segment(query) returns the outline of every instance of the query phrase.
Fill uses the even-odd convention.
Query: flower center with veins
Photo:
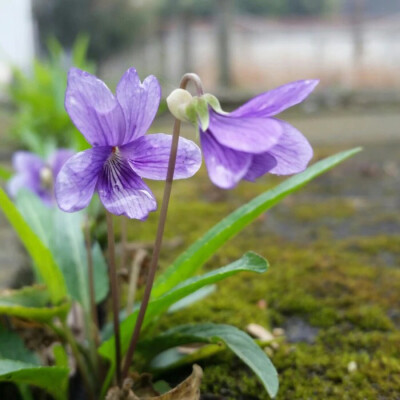
[[[120,191],[122,189],[121,180],[121,175],[124,168],[122,161],[121,163],[122,158],[118,146],[113,146],[112,151],[105,164],[104,165],[104,170],[107,175],[110,182],[114,190]]]

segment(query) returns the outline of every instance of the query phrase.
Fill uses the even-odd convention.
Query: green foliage
[[[167,311],[171,305],[191,294],[206,286],[222,280],[243,271],[249,271],[259,273],[265,272],[268,266],[267,262],[261,257],[254,253],[249,252],[245,254],[242,258],[226,266],[197,277],[194,277],[182,282],[163,295],[150,301],[143,326],[146,327],[163,313]],[[127,318],[122,323],[120,328],[121,332],[121,345],[122,353],[126,351],[129,345],[129,341],[134,328],[138,312],[138,308]],[[114,358],[114,347],[115,339],[113,337],[103,343],[98,352],[103,356],[111,360]]]
[[[44,244],[52,253],[64,277],[70,297],[79,302],[88,313],[90,309],[87,256],[84,236],[82,230],[85,223],[85,216],[84,212],[74,213],[67,213],[60,211],[57,207],[52,208],[45,206],[38,197],[27,191],[20,191],[17,197],[16,203],[19,210],[28,224]],[[98,243],[94,243],[92,250],[92,255],[94,267],[95,300],[98,303],[105,299],[108,293],[109,284],[106,263]]]
[[[156,282],[153,291],[153,296],[158,296],[168,290],[182,280],[192,275],[225,243],[241,231],[246,226],[264,212],[278,203],[285,197],[298,190],[311,180],[322,174],[360,151],[360,147],[356,149],[345,151],[320,161],[316,163],[303,172],[288,179],[281,184],[257,197],[241,207],[225,218],[207,232],[203,237],[198,240],[179,256],[175,262],[162,274]]]
[[[57,400],[66,400],[67,398],[68,374],[69,372],[67,368],[55,367],[43,367],[9,359],[0,359],[0,381],[22,383],[39,387],[45,390]]]
[[[39,277],[46,285],[49,291],[51,302],[56,305],[67,298],[67,291],[64,278],[51,252],[29,226],[13,203],[0,187],[0,207],[8,220],[13,227],[21,241],[32,258]]]
[[[181,345],[201,342],[218,344],[222,342],[245,363],[249,366],[258,377],[271,397],[275,397],[278,390],[278,378],[277,373],[272,363],[264,352],[247,334],[233,326],[207,323],[205,324],[187,325],[175,327],[153,339],[142,342],[142,350],[146,351],[148,356],[171,347],[175,347]]]
[[[43,322],[50,321],[57,316],[65,319],[70,307],[70,304],[66,302],[60,305],[49,308],[50,298],[48,290],[42,286],[34,286],[32,287],[28,287],[18,290],[8,290],[4,292],[0,292],[0,314],[13,316],[31,320]]]
[[[22,339],[16,333],[6,329],[0,324],[0,360],[3,359],[15,360],[25,362],[31,364],[37,365],[39,364],[37,356],[26,348]]]
[[[11,134],[21,145],[42,156],[47,155],[54,147],[72,147],[79,150],[87,147],[87,143],[74,126],[64,108],[64,99],[67,79],[68,59],[60,44],[54,39],[48,40],[49,56],[48,60],[43,61],[35,60],[33,76],[29,76],[20,70],[14,68],[14,80],[9,89],[10,96],[16,108]],[[87,37],[81,35],[75,43],[71,56],[73,65],[90,72],[94,70],[93,65],[86,60],[86,51],[89,43]]]
[[[6,181],[11,178],[12,174],[13,176],[13,171],[11,169],[4,166],[0,166],[0,179]]]

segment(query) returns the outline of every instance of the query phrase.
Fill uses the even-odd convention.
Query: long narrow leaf
[[[218,223],[180,255],[170,267],[160,276],[156,282],[152,293],[153,297],[158,297],[169,290],[183,280],[191,276],[225,243],[253,221],[260,215],[281,201],[283,198],[296,191],[315,178],[362,150],[360,148],[356,148],[351,150],[345,151],[329,157],[316,163],[303,172],[288,179],[271,190],[265,192],[239,208]]]
[[[50,321],[53,318],[57,316],[62,318],[66,317],[70,307],[70,303],[66,302],[53,306],[49,306],[50,298],[49,293],[47,288],[43,286],[34,286],[30,287],[26,287],[18,290],[9,290],[0,292],[0,314],[7,315],[42,322]]]
[[[148,307],[144,324],[146,326],[157,317],[168,310],[170,306],[185,297],[201,288],[219,281],[243,271],[249,271],[258,273],[262,273],[266,271],[268,267],[266,260],[254,253],[250,252],[245,254],[242,258],[226,266],[200,276],[191,278],[183,282],[159,298],[151,300]],[[121,332],[121,345],[122,353],[126,351],[128,347],[130,338],[135,325],[138,312],[137,308],[130,316],[123,321],[120,328]],[[113,360],[114,356],[114,337],[112,337],[103,343],[99,350],[101,355],[109,359]]]
[[[69,295],[74,299],[80,302],[86,311],[89,311],[88,272],[86,250],[84,236],[82,230],[84,223],[84,213],[66,213],[56,208],[51,208],[47,207],[34,195],[27,191],[20,191],[17,196],[16,203],[25,220],[43,242],[50,250],[60,268],[66,283]],[[106,296],[108,292],[108,279],[106,263],[98,243],[95,242],[92,253],[94,265],[94,280],[95,286],[96,302],[102,301]]]
[[[0,362],[0,381],[4,381],[27,384],[39,387],[43,389],[53,396],[57,400],[66,400],[67,396],[68,376],[69,373],[68,368],[54,367],[42,367],[13,360],[3,359]]]
[[[279,388],[278,376],[275,368],[265,353],[253,340],[249,335],[233,326],[221,324],[206,323],[206,324],[185,325],[176,327],[152,339],[142,342],[139,348],[147,355],[152,354],[156,351],[162,351],[180,345],[200,342],[216,344],[222,342],[244,362],[248,365],[259,378],[271,397],[275,397]]]
[[[50,251],[28,225],[23,218],[13,203],[0,187],[0,207],[10,223],[18,235],[21,241],[32,258],[40,276],[48,288],[52,302],[56,304],[67,297],[67,292],[65,282],[61,272]]]

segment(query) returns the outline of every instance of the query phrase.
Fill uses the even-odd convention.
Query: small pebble
[[[285,334],[285,330],[282,328],[274,328],[272,332],[275,337],[284,336]]]
[[[271,341],[275,339],[271,332],[270,332],[263,327],[257,324],[251,323],[253,324],[249,324],[246,328],[247,332],[254,337],[263,341]]]
[[[351,361],[351,363],[350,361],[347,367],[349,373],[355,372],[358,368],[357,363],[355,361]]]

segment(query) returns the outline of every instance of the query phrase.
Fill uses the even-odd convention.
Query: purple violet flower
[[[58,149],[45,161],[35,154],[30,152],[20,151],[14,153],[12,160],[13,167],[16,171],[16,175],[12,177],[8,183],[8,191],[11,197],[15,198],[20,190],[24,188],[29,190],[37,195],[46,204],[51,206],[54,202],[54,189],[53,191],[54,182],[62,166],[75,152],[68,149]]]
[[[94,76],[76,68],[69,70],[65,102],[65,107],[74,124],[92,146],[92,148],[76,154],[62,168],[57,178],[55,190],[57,202],[62,210],[72,212],[82,209],[88,205],[96,190],[104,207],[111,213],[145,221],[150,211],[156,211],[157,205],[154,195],[142,179],[165,180],[170,152],[172,136],[160,133],[145,136],[157,112],[161,95],[160,85],[154,76],[149,76],[141,83],[136,70],[132,68],[125,72],[117,86],[115,97],[103,82]],[[196,143],[180,137],[174,179],[189,178],[197,172],[201,164],[201,153]]]
[[[208,127],[204,132],[199,124],[200,139],[207,168],[211,181],[216,185],[225,189],[230,189],[236,186],[241,179],[253,181],[267,173],[282,175],[294,174],[303,171],[312,157],[313,151],[307,139],[296,129],[287,122],[272,117],[284,110],[301,102],[311,93],[319,81],[315,80],[303,80],[286,84],[268,92],[263,93],[255,97],[231,113],[223,114],[210,108],[210,119]]]

